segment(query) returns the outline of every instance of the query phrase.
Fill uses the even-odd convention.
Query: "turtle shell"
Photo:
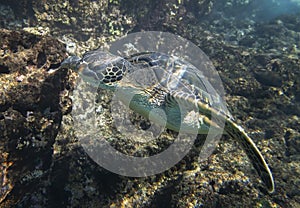
[[[135,70],[145,69],[143,73],[139,73],[140,76],[136,76],[135,80],[145,79],[145,77],[151,77],[147,79],[150,84],[155,85],[159,85],[165,91],[175,95],[176,93],[176,97],[189,102],[191,101],[197,103],[199,102],[207,104],[209,108],[212,108],[221,113],[225,116],[231,118],[233,118],[226,107],[226,104],[203,74],[201,70],[188,62],[180,58],[162,53],[156,52],[147,52],[145,53],[134,54],[126,58],[134,66]],[[130,73],[128,76],[132,76]]]

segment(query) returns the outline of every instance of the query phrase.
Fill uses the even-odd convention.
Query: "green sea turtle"
[[[64,68],[70,68],[80,73],[81,77],[88,82],[105,89],[112,90],[121,89],[124,99],[128,98],[130,93],[135,95],[130,97],[129,106],[132,110],[148,119],[151,111],[154,109],[162,109],[165,113],[167,117],[160,117],[159,113],[154,120],[159,123],[165,124],[166,128],[179,132],[182,120],[180,111],[184,105],[189,105],[197,109],[198,124],[197,133],[202,134],[207,134],[210,128],[218,130],[236,140],[240,143],[259,175],[261,179],[265,184],[269,192],[274,192],[274,182],[272,174],[265,160],[256,145],[243,129],[234,122],[230,114],[224,107],[218,94],[213,94],[207,88],[207,80],[199,71],[195,66],[179,58],[156,52],[148,52],[136,54],[124,58],[100,50],[96,50],[85,53],[83,58],[72,56],[66,59],[60,66]],[[194,127],[189,130],[193,131]]]

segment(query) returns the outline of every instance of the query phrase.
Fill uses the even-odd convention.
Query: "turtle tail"
[[[227,129],[226,133],[231,137],[241,143],[244,150],[251,161],[253,165],[261,179],[267,187],[267,188],[269,192],[270,193],[274,192],[275,187],[273,177],[271,172],[265,160],[257,147],[250,137],[247,135],[243,129],[230,120],[227,120],[225,124],[225,129]]]

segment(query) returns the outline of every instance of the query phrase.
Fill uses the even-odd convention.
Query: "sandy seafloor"
[[[48,1],[12,0],[8,2],[0,0],[0,173],[0,207],[262,207],[300,207],[300,50],[300,3],[296,0],[287,1],[230,0],[226,1],[208,0],[147,0],[143,1],[93,0]],[[160,174],[143,178],[126,177],[115,174],[97,165],[84,151],[80,145],[74,128],[72,114],[72,93],[76,86],[76,73],[68,69],[53,71],[49,70],[57,67],[70,54],[82,55],[86,51],[100,47],[129,33],[149,30],[169,32],[180,35],[193,43],[203,50],[213,63],[221,78],[225,89],[227,106],[237,123],[243,127],[253,139],[269,164],[275,180],[276,190],[270,195],[259,178],[249,160],[238,143],[223,137],[212,155],[205,161],[199,164],[197,160],[201,143],[200,135],[191,151],[174,167]],[[158,139],[145,147],[123,138],[112,125],[109,106],[112,94],[102,89],[97,96],[101,131],[103,136],[122,152],[148,154],[157,152],[172,143],[175,135],[171,132],[166,132]],[[135,117],[137,123],[140,118]]]

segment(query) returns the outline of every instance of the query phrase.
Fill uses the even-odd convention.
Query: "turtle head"
[[[114,55],[110,53],[98,50],[88,52],[84,55],[82,59],[76,56],[71,56],[66,59],[61,63],[61,67],[66,68],[70,68],[79,74],[82,79],[95,87],[99,87],[107,89],[114,89],[128,72],[133,68],[129,61],[119,56]]]
[[[86,53],[80,63],[76,65],[75,69],[83,79],[94,86],[99,87],[106,89],[114,89],[118,85],[120,80],[122,80],[125,75],[133,67],[128,61],[121,57],[106,52],[100,51],[94,51]]]

